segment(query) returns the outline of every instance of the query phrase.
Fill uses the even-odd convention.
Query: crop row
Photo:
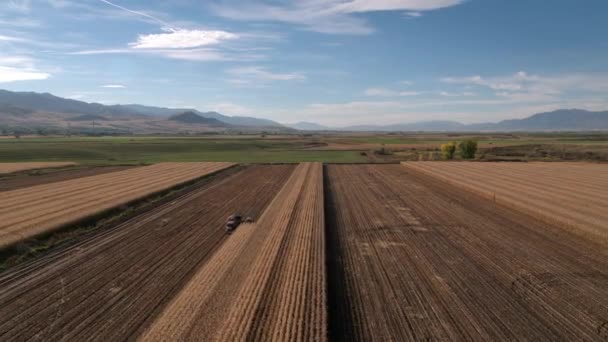
[[[154,165],[105,174],[87,177],[3,192],[0,201],[0,248],[4,247],[83,219],[109,209],[123,205],[137,199],[221,170],[234,165],[230,163],[163,163]]]
[[[227,240],[223,228],[226,216],[237,211],[255,217],[261,214],[293,171],[292,165],[260,166],[248,167],[213,181],[109,230],[97,233],[89,239],[55,254],[48,255],[25,267],[0,274],[0,341],[58,340],[91,341],[111,341],[134,339],[184,287],[190,278],[215,252]]]
[[[565,225],[600,238],[608,238],[608,169],[606,165],[566,163],[446,163],[431,162],[403,162],[404,166],[439,178],[484,196],[492,201],[524,211],[551,222]]]
[[[320,163],[305,163],[299,165],[281,190],[256,223],[241,225],[219,249],[209,261],[199,269],[188,284],[141,337],[144,340],[234,340],[257,339],[282,341],[289,340],[296,341],[325,340],[327,327],[326,308],[322,167]]]
[[[608,293],[608,260],[605,246],[524,213],[505,207],[416,170],[395,165],[359,166],[330,165],[326,174],[329,187],[327,231],[330,255],[328,259],[330,312],[333,339],[374,341],[387,340],[409,341],[432,340],[603,340],[597,329],[604,323]]]

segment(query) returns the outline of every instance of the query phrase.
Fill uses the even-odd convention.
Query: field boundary
[[[219,176],[229,176],[247,167],[239,164],[235,164],[226,168],[175,185],[169,188],[158,191],[116,207],[108,209],[75,221],[65,224],[58,228],[51,231],[43,232],[26,240],[17,242],[0,249],[0,273],[17,266],[31,259],[55,252],[59,252],[65,248],[95,236],[99,233],[111,230],[134,217],[191,192],[206,184]]]
[[[413,172],[424,175],[443,182],[449,184],[467,192],[471,193],[493,202],[497,205],[509,208],[518,212],[526,214],[538,219],[548,224],[560,227],[576,235],[587,239],[593,242],[597,242],[598,237],[603,244],[608,243],[608,234],[599,232],[591,231],[579,227],[576,223],[571,221],[553,217],[542,210],[530,209],[526,205],[520,204],[513,200],[506,199],[498,195],[494,192],[475,189],[471,186],[462,183],[458,181],[452,180],[445,176],[432,173],[412,164],[416,162],[402,162],[401,165],[405,168]]]

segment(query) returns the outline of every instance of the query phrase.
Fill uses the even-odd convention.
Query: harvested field
[[[358,166],[350,165],[331,165],[326,168],[326,205],[327,225],[330,336],[336,340],[380,341],[385,340],[409,341],[432,340],[485,340],[602,341],[608,337],[608,252],[605,244],[589,240],[561,227],[547,223],[523,212],[514,210],[415,170],[397,165]],[[582,167],[569,177],[586,172]]]
[[[482,195],[499,203],[519,209],[552,223],[566,225],[594,238],[600,238],[608,241],[608,164],[574,163],[478,163],[438,162],[402,162],[405,167],[421,171]]]
[[[77,165],[72,162],[20,162],[18,163],[0,163],[0,174],[17,172],[26,170],[48,168],[52,168],[70,166]]]
[[[82,243],[0,275],[0,340],[13,341],[46,340],[109,341],[134,339],[146,329],[172,300],[185,287],[193,286],[189,280],[200,275],[199,269],[206,267],[217,254],[240,233],[247,233],[248,227],[241,227],[228,238],[223,229],[226,217],[237,211],[246,216],[258,217],[279,191],[294,169],[291,165],[263,166],[250,166],[235,174],[213,182],[157,209],[139,216],[109,231],[97,235]],[[178,319],[188,320],[199,318],[186,315]],[[230,287],[228,282],[220,288]]]
[[[221,170],[235,165],[231,163],[162,163],[154,165],[100,175],[87,177],[3,192],[0,201],[0,249],[32,237],[55,230],[61,227],[113,208],[126,204],[137,199]]]
[[[54,170],[40,174],[33,174],[35,175],[14,173],[0,178],[0,192],[18,189],[37,185],[53,183],[68,180],[92,176],[113,172],[127,170],[135,166],[102,166],[100,167],[80,167],[65,169]]]
[[[236,341],[248,340],[303,341],[320,341],[326,339],[325,249],[323,229],[323,199],[322,168],[320,163],[306,163],[299,166],[256,224],[245,224],[238,228],[207,263],[195,274],[189,283],[142,336],[142,340],[157,341],[192,340],[213,340]]]

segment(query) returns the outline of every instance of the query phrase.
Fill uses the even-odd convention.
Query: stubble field
[[[251,341],[396,340],[572,340],[601,341],[608,338],[608,251],[604,240],[596,238],[606,225],[603,197],[604,165],[576,164],[528,164],[420,163],[401,165],[323,165],[319,163],[244,166],[233,173],[220,171],[229,165],[209,163],[205,170],[217,170],[219,176],[168,202],[112,228],[97,232],[74,244],[61,246],[49,254],[0,273],[0,340],[22,341],[37,340]],[[105,177],[155,167],[159,182],[190,174],[159,165],[131,169],[71,180],[85,185],[87,178]],[[231,235],[222,230],[227,216],[236,213],[253,218],[253,222],[241,224]],[[66,200],[88,191],[84,189],[64,194]],[[506,199],[522,200],[529,208],[518,207]],[[57,182],[18,189],[25,190],[62,183]],[[52,204],[38,198],[39,206]],[[135,183],[135,177],[119,186]]]

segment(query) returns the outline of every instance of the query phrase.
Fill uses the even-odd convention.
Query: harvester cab
[[[228,234],[230,234],[241,224],[242,220],[242,216],[237,214],[236,214],[229,216],[226,223],[225,230]]]

